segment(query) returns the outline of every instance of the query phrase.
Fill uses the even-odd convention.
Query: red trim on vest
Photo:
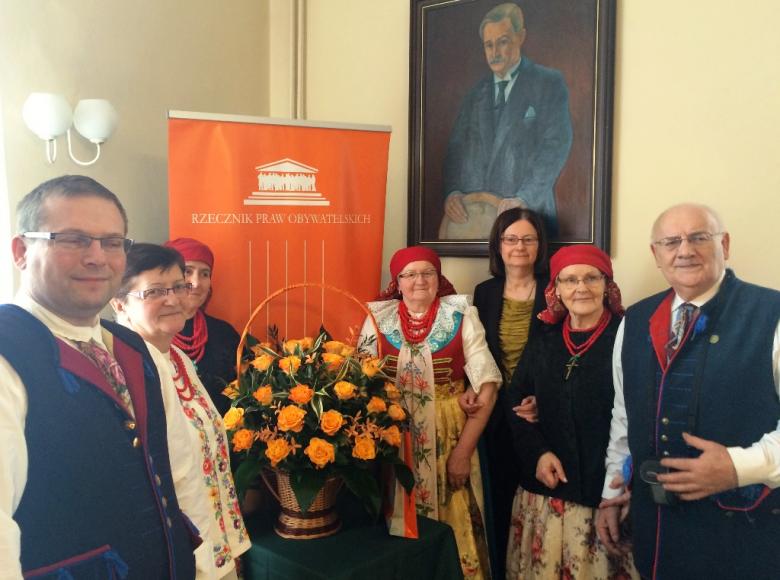
[[[128,389],[133,405],[136,423],[145,449],[148,455],[147,442],[147,436],[148,418],[143,359],[141,354],[122,341],[114,335],[114,355],[124,373]]]
[[[127,414],[124,403],[116,393],[100,370],[96,367],[94,362],[76,348],[69,345],[59,338],[55,338],[59,347],[60,361],[60,366],[64,369],[78,377],[89,382],[96,387],[113,401]]]
[[[669,341],[671,322],[671,306],[674,299],[675,293],[671,290],[649,319],[649,331],[653,346],[659,365],[664,372],[667,368],[666,345]]]
[[[111,546],[107,544],[89,551],[46,566],[23,572],[23,578],[31,578],[50,574],[57,571],[62,568],[66,568],[86,562],[111,550]]]

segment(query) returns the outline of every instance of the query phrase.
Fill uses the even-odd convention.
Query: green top
[[[502,354],[502,362],[506,373],[505,384],[509,384],[515,368],[523,353],[528,337],[534,303],[534,299],[524,300],[516,300],[504,297],[502,312],[499,328],[499,343]]]

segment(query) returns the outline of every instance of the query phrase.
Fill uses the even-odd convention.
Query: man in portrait
[[[515,3],[503,3],[490,10],[482,20],[479,30],[490,74],[478,82],[465,98],[450,136],[444,167],[444,220],[439,234],[442,239],[486,239],[495,214],[513,207],[528,207],[543,214],[550,234],[554,237],[558,231],[554,185],[568,157],[572,142],[572,128],[567,87],[561,72],[533,63],[521,50],[526,38],[523,13]]]

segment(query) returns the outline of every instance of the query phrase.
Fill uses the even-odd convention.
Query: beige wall
[[[664,286],[648,251],[649,228],[656,214],[667,206],[687,199],[707,203],[720,210],[732,235],[732,265],[743,278],[780,289],[780,246],[774,229],[780,212],[780,166],[776,136],[780,133],[780,69],[775,62],[780,46],[775,24],[780,20],[780,4],[774,0],[754,0],[739,7],[725,0],[647,1],[625,0],[618,5],[613,193],[612,248],[617,276],[627,304]],[[405,0],[308,0],[306,111],[310,119],[392,124],[384,258],[406,243],[409,2]],[[461,291],[471,292],[475,283],[487,277],[486,259],[445,259],[444,271]]]
[[[10,202],[14,206],[27,191],[46,179],[66,173],[84,173],[104,183],[121,197],[129,213],[131,236],[147,241],[163,241],[167,236],[167,110],[172,109],[257,115],[269,114],[268,2],[255,0],[232,0],[220,3],[209,0],[70,0],[61,3],[44,0],[0,0],[0,84]],[[110,99],[119,114],[119,124],[96,165],[82,169],[67,158],[65,137],[60,138],[57,163],[47,166],[43,143],[26,128],[21,117],[22,105],[28,94],[35,91],[63,93],[73,106],[80,98],[99,97]],[[78,148],[81,159],[90,158],[93,150]]]

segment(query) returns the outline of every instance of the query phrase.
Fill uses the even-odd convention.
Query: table
[[[390,536],[383,520],[373,523],[354,498],[346,490],[341,493],[338,505],[343,524],[342,529],[334,536],[311,540],[287,540],[276,535],[273,526],[277,511],[268,509],[248,517],[246,523],[253,545],[244,555],[244,572],[246,580],[391,580],[458,580],[463,578],[453,531],[448,525],[423,517],[418,517],[419,539],[415,540]]]

